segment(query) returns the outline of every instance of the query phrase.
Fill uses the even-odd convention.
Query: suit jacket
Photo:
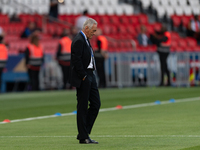
[[[71,86],[78,87],[80,87],[82,80],[87,74],[87,68],[90,63],[91,59],[91,50],[86,41],[83,35],[79,32],[76,36],[72,42],[71,47],[71,64],[70,62],[71,68],[71,73],[70,82]]]
[[[143,41],[142,34],[139,34],[137,38],[139,45],[143,45]],[[149,38],[147,36],[148,40],[147,38],[147,44],[150,45],[152,44]]]

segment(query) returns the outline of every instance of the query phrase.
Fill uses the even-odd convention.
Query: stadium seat
[[[141,24],[148,24],[148,19],[147,15],[143,14],[140,14],[138,17],[140,25]]]
[[[124,11],[125,16],[126,15],[130,15],[134,14],[134,10],[133,6],[125,4],[123,4],[121,5]]]
[[[153,34],[155,30],[154,31],[154,26],[151,24],[150,24],[146,26],[147,32],[148,35]]]
[[[122,25],[121,25],[119,26],[118,27],[118,33],[123,35],[124,33],[124,35],[127,34],[126,26]]]
[[[158,18],[161,19],[163,18],[166,12],[165,7],[160,7],[159,5],[156,9]]]
[[[178,0],[179,5],[183,6],[187,6],[187,0]]]
[[[176,51],[178,48],[178,44],[177,40],[172,40],[171,44],[171,48],[170,49],[174,51]]]
[[[181,7],[174,7],[175,9],[175,14],[178,15],[179,15],[179,16],[184,14],[183,8]]]
[[[168,7],[169,9],[168,4],[169,6],[169,1],[167,0],[160,0],[161,5],[164,6]]]
[[[109,16],[105,15],[102,15],[102,17],[100,19],[101,24],[110,24],[110,21]]]
[[[94,7],[89,7],[88,9],[88,13],[89,15],[93,15],[97,14],[96,8]]]
[[[110,6],[106,6],[105,8],[106,10],[106,14],[109,15],[114,15],[115,14],[115,10],[114,7]]]
[[[139,21],[138,16],[131,15],[133,16],[128,17],[130,24],[134,25],[134,26],[139,24]],[[123,18],[120,19],[123,20],[125,18],[121,19]]]
[[[97,14],[100,15],[105,15],[106,13],[106,8],[104,7],[99,7],[95,8],[97,9]]]
[[[192,14],[192,8],[191,7],[186,5],[186,6],[183,7],[184,14],[187,16],[193,15]]]
[[[191,16],[182,16],[182,22],[183,26],[187,28],[188,24],[190,20]]]
[[[99,0],[101,5],[108,6],[109,4],[109,0]]]
[[[189,47],[194,48],[197,46],[197,41],[193,38],[186,38],[187,44]]]
[[[110,17],[110,23],[118,25],[119,23],[120,25],[120,20],[119,19],[121,18],[117,17],[119,16],[113,15],[111,16]],[[124,24],[124,23],[123,22],[123,24]]]
[[[113,6],[119,5],[118,4],[118,0],[109,0],[108,3],[109,4]],[[103,1],[105,0],[101,0]]]
[[[164,10],[166,10],[166,14],[168,18],[170,18],[172,14],[173,15],[175,12],[173,7],[166,6],[168,7]]]
[[[174,27],[179,27],[179,26],[181,23],[181,17],[176,15],[174,15],[171,17],[173,24]]]
[[[173,5],[174,9],[175,7],[178,8],[176,6],[178,5],[178,1],[176,0],[168,0],[172,7]]]
[[[171,32],[171,35],[172,41],[176,41],[180,38],[178,33],[176,32]]]
[[[136,37],[137,36],[137,32],[135,30],[134,26],[130,25],[126,26],[127,27],[126,30],[127,28],[127,33],[131,35],[132,37]]]
[[[193,6],[192,9],[192,13],[195,15],[200,15],[200,9],[198,4],[197,6]]]
[[[123,15],[124,13],[123,8],[120,6],[116,5],[114,8],[115,14],[118,15]]]
[[[199,6],[200,4],[199,0],[190,0],[188,1],[190,5],[191,6]]]
[[[150,0],[141,0],[142,4],[142,6],[145,10],[146,9],[150,6],[151,2]]]
[[[0,15],[0,24],[8,24],[9,23],[9,19],[7,15],[1,14]]]
[[[184,38],[178,40],[178,45],[183,48],[187,48],[188,47],[186,39],[182,39]]]
[[[154,27],[154,30],[159,31],[160,31],[162,25],[160,24],[162,23],[155,23],[151,25]]]

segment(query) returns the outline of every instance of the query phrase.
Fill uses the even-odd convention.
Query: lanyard
[[[93,63],[93,65],[96,71],[96,66],[95,62],[92,48],[89,43],[87,39],[85,34],[81,31],[80,32],[84,37],[87,43],[91,50],[91,54]]]
[[[94,57],[92,48],[89,43],[87,39],[85,34],[81,31],[80,30],[81,33],[84,37],[87,43],[91,50],[91,56]]]

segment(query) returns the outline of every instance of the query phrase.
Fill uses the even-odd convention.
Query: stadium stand
[[[63,4],[59,6],[59,19],[62,24],[56,23],[50,23],[47,21],[44,29],[44,16],[48,14],[49,8],[49,0],[22,0],[14,1],[10,2],[5,0],[0,1],[1,5],[0,25],[7,34],[6,41],[10,46],[9,54],[16,54],[24,49],[24,41],[19,38],[21,34],[27,23],[32,21],[36,22],[39,28],[43,28],[42,40],[45,48],[45,52],[49,53],[54,54],[53,49],[57,50],[54,41],[57,41],[52,38],[52,35],[60,35],[63,28],[70,28],[70,26],[74,25],[76,18],[81,14],[84,9],[88,9],[89,16],[97,20],[99,27],[103,30],[103,34],[107,36],[116,40],[123,39],[129,41],[127,45],[126,41],[122,44],[114,42],[109,39],[109,51],[114,51],[116,48],[116,51],[129,51],[133,49],[131,42],[133,39],[137,44],[136,38],[140,31],[140,26],[145,25],[147,29],[147,36],[153,33],[155,29],[158,30],[161,26],[161,22],[149,22],[149,18],[147,14],[140,13],[136,14],[134,12],[135,7],[131,4],[123,3],[116,0],[97,0],[93,1],[89,0],[68,0]],[[136,0],[141,2],[142,6],[142,9],[147,10],[150,8],[157,12],[157,17],[161,19],[165,17],[172,19],[172,29],[175,29],[172,33],[172,37],[177,39],[180,42],[173,42],[171,48],[174,51],[181,48],[185,45],[181,44],[185,38],[178,35],[177,31],[180,26],[186,28],[190,20],[194,14],[200,15],[200,5],[199,0],[194,0],[190,1],[184,0]],[[9,23],[9,17],[14,13],[18,14],[21,21],[20,23]],[[155,51],[156,47],[154,46],[149,46],[145,48],[138,46],[136,50],[139,51],[143,51],[148,50]],[[199,49],[197,43],[193,41],[191,46],[189,41],[188,49]],[[91,41],[92,44],[95,45],[95,41]],[[45,42],[48,40],[49,42]],[[49,46],[45,46],[49,44]],[[115,46],[118,45],[119,47]]]

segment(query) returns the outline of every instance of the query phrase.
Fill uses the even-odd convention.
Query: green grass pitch
[[[92,145],[80,145],[76,139],[77,132],[76,121],[76,115],[65,116],[34,120],[11,123],[0,124],[0,150],[200,150],[200,100],[176,103],[176,100],[181,99],[197,97],[200,97],[200,87],[188,88],[163,88],[149,87],[147,88],[135,88],[113,89],[100,89],[101,103],[102,103],[101,108],[110,108],[119,105],[125,106],[139,104],[143,104],[153,102],[157,100],[161,101],[160,105],[142,107],[126,109],[122,109],[110,111],[100,112],[96,121],[90,138],[97,140],[100,144]],[[18,93],[9,93],[0,95],[0,123],[5,119],[14,120],[42,116],[53,115],[58,112],[62,114],[73,112],[76,108],[76,94],[74,90],[70,91],[50,91],[40,92]],[[167,101],[172,98],[175,99],[175,103],[162,104],[162,101]]]

